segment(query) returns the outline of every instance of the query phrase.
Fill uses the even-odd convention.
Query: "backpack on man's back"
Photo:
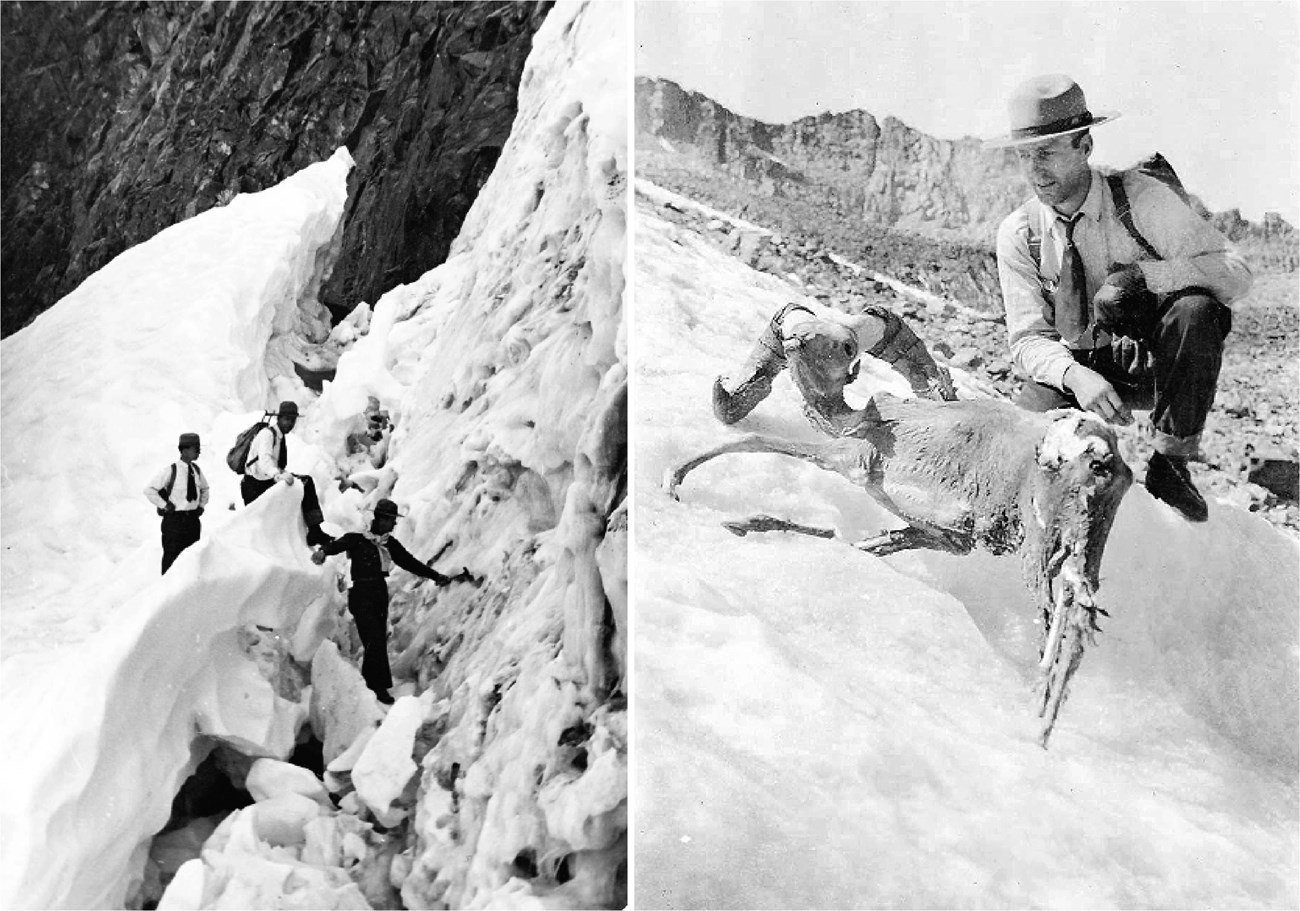
[[[234,444],[226,456],[226,464],[237,474],[244,475],[246,471],[248,455],[253,439],[262,428],[270,426],[271,421],[276,415],[268,411],[262,418],[239,434]]]

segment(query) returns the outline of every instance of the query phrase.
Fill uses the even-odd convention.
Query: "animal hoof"
[[[680,501],[678,490],[681,480],[681,478],[676,470],[670,469],[665,473],[662,485],[668,496],[675,501]]]

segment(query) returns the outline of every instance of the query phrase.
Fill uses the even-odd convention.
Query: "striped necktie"
[[[188,467],[188,475],[186,496],[188,502],[197,502],[198,496],[195,474],[195,466],[191,463],[187,463]]]

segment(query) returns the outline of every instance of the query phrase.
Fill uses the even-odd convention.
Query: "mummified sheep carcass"
[[[856,350],[846,342],[842,324],[804,321],[797,336],[787,335],[783,353],[812,423],[836,438],[810,444],[757,435],[740,436],[668,471],[664,485],[674,498],[687,473],[705,462],[728,453],[758,452],[790,455],[846,477],[907,525],[853,544],[878,556],[921,546],[963,555],[979,545],[995,553],[1020,552],[1026,584],[1041,608],[1044,624],[1040,687],[1041,745],[1046,746],[1072,675],[1098,629],[1096,614],[1105,613],[1095,602],[1103,550],[1122,497],[1132,483],[1132,473],[1121,456],[1113,428],[1082,411],[1065,410],[1035,415],[1001,400],[943,401],[876,396],[862,409],[850,409],[843,397],[844,386],[851,381]],[[733,532],[788,530],[828,537],[834,533],[763,516],[726,524]],[[715,407],[725,389],[721,381],[715,387]]]

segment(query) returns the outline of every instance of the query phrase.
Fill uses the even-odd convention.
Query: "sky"
[[[770,315],[803,290],[717,251],[709,242],[640,209],[636,229],[635,625],[635,872],[637,908],[1295,908],[1299,900],[1296,694],[1300,544],[1255,515],[1215,502],[1205,525],[1190,524],[1135,485],[1122,501],[1103,561],[1098,604],[1110,614],[1075,676],[1046,752],[1039,747],[1032,697],[1040,629],[1015,556],[902,553],[879,559],[845,545],[899,524],[849,481],[792,458],[731,453],[688,474],[674,502],[660,486],[669,468],[726,441],[756,432],[803,442],[818,439],[786,374],[775,378],[770,396],[731,429],[713,419],[708,392],[715,376],[738,369]],[[837,542],[792,534],[731,535],[720,523],[757,513],[838,531]],[[867,358],[849,402],[883,391],[910,394],[902,376]],[[963,399],[978,395],[963,372],[953,370]]]
[[[816,113],[863,109],[880,119],[889,115],[938,138],[993,137],[1007,132],[1005,100],[1021,80],[1041,73],[1065,72],[1081,84],[1093,112],[1120,111],[1122,118],[1094,131],[1096,162],[1123,168],[1158,150],[1173,164],[1187,186],[1215,210],[1236,207],[1252,221],[1273,210],[1300,227],[1300,5],[1292,0],[1227,2],[792,2],[643,2],[636,5],[637,75],[666,78],[710,97],[739,114],[778,124]]]

